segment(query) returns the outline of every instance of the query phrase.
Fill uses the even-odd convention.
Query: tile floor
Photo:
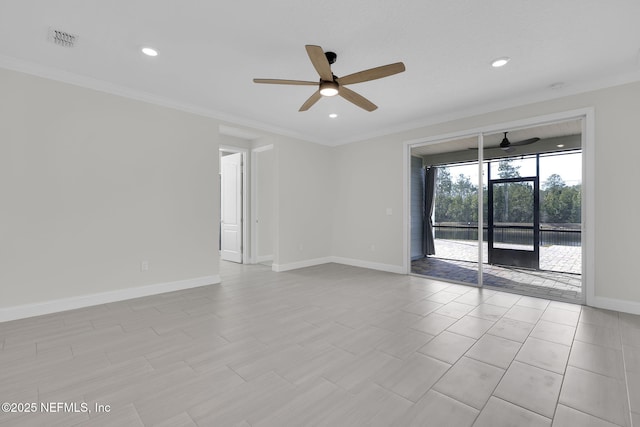
[[[425,279],[332,264],[274,274],[267,266],[243,266],[223,263],[221,284],[0,324],[0,400],[4,402],[55,402],[87,404],[91,412],[0,414],[0,426],[309,426],[524,426],[630,426],[640,415],[640,317]],[[110,405],[110,412],[96,413],[94,404]]]

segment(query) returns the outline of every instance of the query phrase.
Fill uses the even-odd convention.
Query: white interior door
[[[236,153],[224,156],[221,159],[221,259],[235,262],[242,263],[242,243],[243,239],[242,232],[242,153]]]

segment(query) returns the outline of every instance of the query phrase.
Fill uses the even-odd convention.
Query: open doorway
[[[461,283],[488,287],[552,299],[584,303],[582,253],[583,232],[582,179],[582,118],[511,130],[507,135],[497,132],[411,147],[411,273]],[[500,147],[505,138],[514,145]],[[477,148],[481,139],[484,147],[481,154]],[[414,217],[420,213],[420,225]],[[415,232],[414,227],[422,228],[422,232]]]
[[[230,148],[220,148],[220,212],[219,247],[221,260],[241,263],[245,263],[246,231],[246,224],[245,220],[247,205],[246,199],[245,166],[246,150]]]

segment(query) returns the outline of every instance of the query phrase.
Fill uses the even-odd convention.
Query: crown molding
[[[325,141],[310,137],[301,133],[245,118],[179,101],[105,81],[26,61],[16,58],[0,54],[0,68],[6,69],[77,86],[147,103],[197,115],[215,119],[237,126],[248,128],[252,130],[299,139],[320,144],[327,145]]]
[[[494,112],[502,110],[579,94],[640,81],[640,70],[636,69],[623,73],[598,79],[574,83],[570,82],[558,89],[545,88],[545,90],[535,91],[516,97],[483,105],[464,108],[451,112],[430,115],[421,120],[408,122],[394,126],[390,126],[380,131],[357,134],[347,138],[332,140],[322,139],[295,131],[218,111],[212,110],[97,79],[84,76],[0,54],[0,68],[3,68],[111,94],[189,113],[219,120],[228,124],[247,128],[251,131],[258,131],[302,140],[332,147],[388,136],[446,122]]]
[[[640,70],[633,70],[620,74],[574,84],[569,84],[559,89],[546,88],[546,90],[533,92],[506,100],[458,110],[453,112],[431,115],[421,120],[408,122],[396,126],[392,126],[382,131],[360,134],[350,138],[340,139],[329,145],[336,146],[378,138],[404,132],[415,130],[420,128],[495,112],[511,108],[519,107],[540,102],[548,101],[599,90],[640,81]]]

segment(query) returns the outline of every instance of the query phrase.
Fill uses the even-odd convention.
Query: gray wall
[[[595,107],[595,146],[592,154],[595,159],[595,176],[589,178],[595,182],[595,216],[587,219],[595,226],[595,296],[618,302],[630,302],[640,313],[640,288],[634,266],[636,261],[640,239],[640,228],[629,226],[636,212],[640,212],[640,198],[635,197],[640,176],[637,160],[640,156],[637,119],[640,115],[640,83],[633,83],[471,117],[341,146],[336,148],[336,176],[349,177],[350,185],[337,187],[334,221],[334,235],[332,252],[335,256],[395,266],[403,266],[403,232],[401,215],[384,216],[384,206],[392,207],[394,212],[402,212],[403,164],[403,146],[405,141],[437,136],[486,126],[587,107]],[[370,244],[376,244],[377,251],[367,249]],[[370,171],[385,171],[378,175]]]
[[[218,138],[217,121],[66,84],[0,69],[0,193],[3,199],[0,214],[0,308],[197,278],[212,278],[218,275]],[[141,272],[141,260],[149,261],[149,271]]]

